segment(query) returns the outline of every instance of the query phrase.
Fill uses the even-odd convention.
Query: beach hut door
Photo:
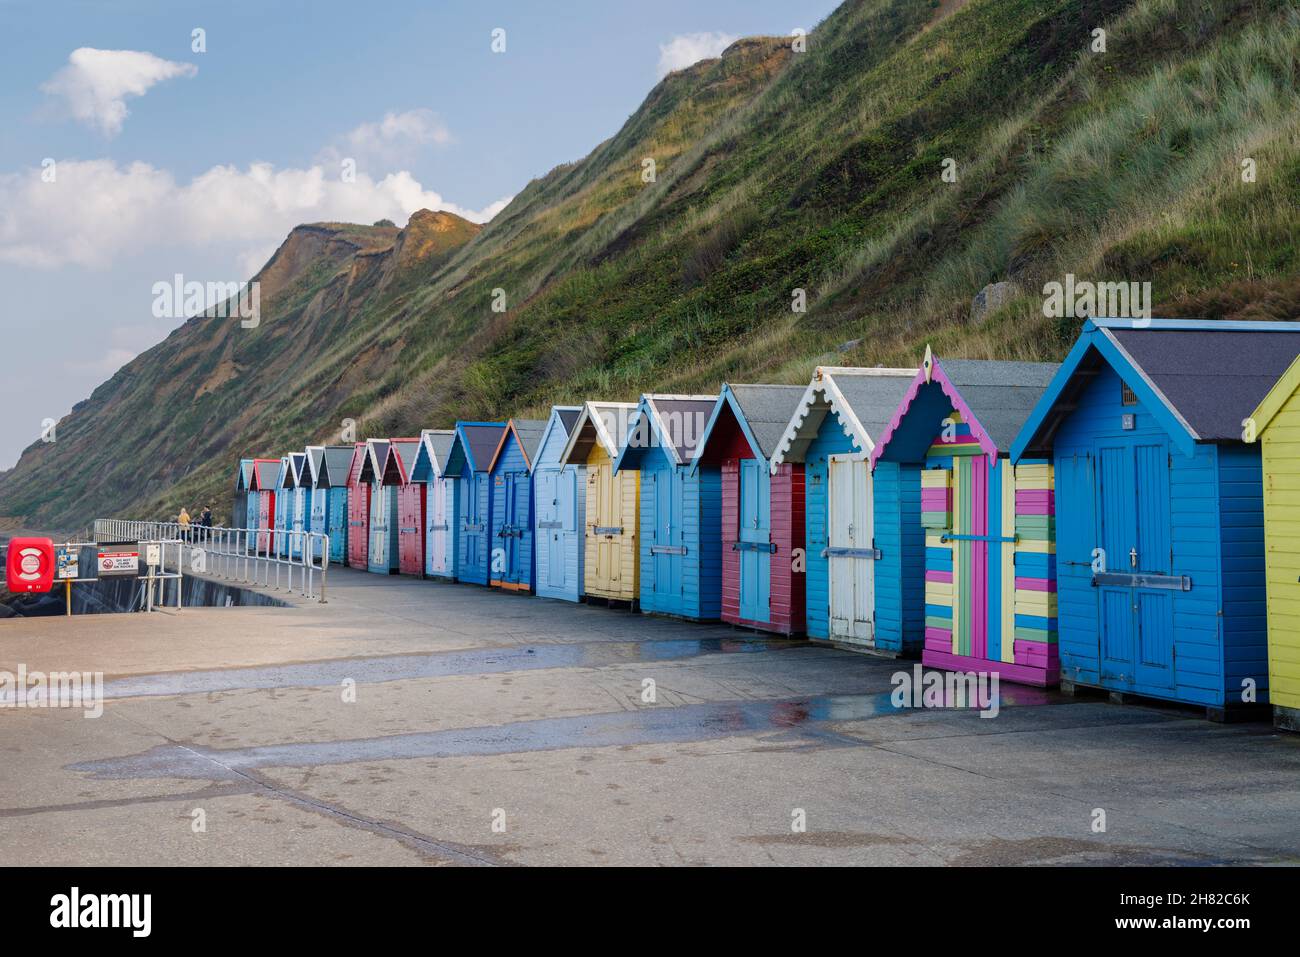
[[[1166,443],[1142,444],[1117,441],[1098,446],[1100,547],[1104,549],[1106,580],[1099,584],[1101,680],[1161,688],[1173,688],[1173,590],[1145,585],[1143,576],[1171,576],[1169,454]],[[1123,576],[1133,577],[1125,584]]]
[[[870,479],[867,462],[834,454],[829,461],[829,591],[831,637],[872,641],[872,612],[874,605],[873,517],[871,508]]]
[[[388,499],[390,488],[379,484],[371,485],[371,520],[369,554],[370,567],[379,568],[385,567],[388,554]]]
[[[562,518],[560,486],[567,476],[553,469],[538,471],[535,476],[535,493],[537,517],[538,565],[539,581],[551,588],[563,588],[565,584],[564,577],[565,539],[567,526]]]
[[[622,518],[616,478],[610,461],[605,461],[590,467],[591,476],[589,494],[594,492],[597,506],[596,520],[592,525],[592,534],[596,537],[597,549],[596,581],[607,587],[617,587],[620,580],[622,541],[621,536]],[[603,529],[620,529],[618,534]]]
[[[685,549],[683,536],[684,514],[684,475],[674,469],[649,473],[650,494],[654,503],[654,526],[651,544],[651,552],[654,570],[653,587],[655,595],[667,598],[681,596],[684,580],[682,562]]]
[[[508,533],[503,538],[502,544],[506,551],[505,572],[504,579],[510,583],[527,582],[527,557],[523,548],[523,533],[530,525],[529,506],[529,476],[525,471],[505,474],[507,499],[503,511]]]
[[[444,478],[434,478],[429,482],[428,495],[426,503],[426,543],[427,561],[426,572],[432,574],[443,574],[447,573],[447,540],[449,520],[447,512],[448,480]]]
[[[771,558],[770,477],[766,462],[755,459],[741,459],[739,463],[739,522],[737,548],[739,552],[740,580],[739,614],[741,619],[758,622],[768,622],[770,617]]]

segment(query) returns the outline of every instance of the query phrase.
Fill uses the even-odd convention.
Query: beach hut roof
[[[319,479],[321,486],[326,487],[343,487],[347,485],[353,456],[355,451],[355,446],[328,446],[324,448],[323,463]]]
[[[365,454],[360,472],[359,481],[366,484],[382,484],[387,459],[390,440],[386,439],[366,439]]]
[[[1242,442],[1243,420],[1264,405],[1266,397],[1300,352],[1300,323],[1203,320],[1129,320],[1099,319],[1086,321],[1080,337],[1030,415],[1012,446],[1012,459],[1049,453],[1056,431],[1075,406],[1078,397],[1106,363],[1110,365],[1185,454],[1192,455],[1197,442]]]
[[[276,483],[276,488],[292,488],[296,485],[292,459],[290,455],[283,455],[280,460],[280,467],[277,474]]]
[[[250,458],[244,458],[239,461],[237,470],[235,487],[236,491],[244,491],[251,488],[253,473],[253,466],[254,460]]]
[[[643,455],[648,449],[662,447],[675,465],[690,464],[693,460],[718,397],[710,395],[644,394],[629,425],[627,441],[615,464],[616,471],[626,467],[639,468]]]
[[[1254,442],[1269,425],[1273,419],[1300,386],[1300,356],[1299,354],[1266,395],[1250,416],[1255,427],[1244,435],[1246,442]]]
[[[896,368],[818,367],[778,443],[771,467],[787,462],[803,462],[810,444],[816,437],[827,415],[834,412],[846,436],[866,454],[870,454],[877,440],[887,427],[919,370]]]
[[[582,406],[553,406],[547,420],[547,424],[537,447],[537,455],[554,438],[561,443],[561,452],[567,444],[568,439],[582,412]]]
[[[617,459],[626,441],[630,422],[637,408],[635,403],[597,401],[587,401],[569,433],[569,438],[560,459],[561,465],[580,460],[585,461],[595,444],[599,443],[611,460]]]
[[[957,411],[984,453],[992,460],[1008,450],[1058,369],[1058,364],[991,360],[938,360],[928,345],[923,362],[886,428],[878,437],[871,458],[872,465],[888,451],[895,460],[912,460],[923,456],[949,407]],[[918,402],[923,386],[936,384],[940,391]],[[909,411],[915,413],[910,423],[906,423]],[[935,417],[933,422],[926,421],[931,411]]]
[[[506,429],[502,433],[489,465],[489,471],[495,468],[498,459],[509,435],[513,433],[522,450],[527,468],[531,471],[536,459],[536,455],[546,431],[548,420],[516,419],[512,418],[508,421]]]
[[[323,446],[306,446],[305,451],[306,459],[305,484],[313,488],[321,484],[324,468],[324,456],[325,450]]]
[[[276,487],[281,463],[279,459],[253,459],[253,468],[251,489],[259,490],[270,490]]]
[[[410,480],[410,467],[414,460],[421,443],[421,438],[395,438],[390,441],[383,471],[383,485],[406,485]]]
[[[411,465],[411,481],[427,483],[439,477],[443,474],[448,455],[455,436],[454,430],[440,430],[426,429],[421,431],[421,437],[414,461]]]
[[[472,472],[487,472],[506,426],[505,422],[457,422],[454,438],[444,466],[445,471],[449,473],[459,473],[467,461]]]
[[[723,385],[695,454],[694,461],[698,463],[706,451],[710,437],[724,413],[729,412],[734,417],[751,449],[757,457],[770,462],[794,411],[804,394],[805,387],[796,385],[742,384],[727,383]]]

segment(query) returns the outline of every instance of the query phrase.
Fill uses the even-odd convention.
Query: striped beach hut
[[[1296,324],[1158,320],[1090,320],[1013,445],[1013,461],[1047,456],[1053,462],[1060,509],[1056,526],[1061,682],[1199,705],[1214,719],[1268,699],[1266,620],[1264,488],[1259,444],[1244,442],[1245,425],[1300,351],[1300,327]]]
[[[349,484],[351,464],[355,449],[352,445],[325,446],[319,481],[326,494],[326,509],[325,530],[329,538],[329,561],[343,564],[347,559],[348,547],[349,499]]]
[[[272,531],[275,527],[275,518],[276,490],[281,464],[280,459],[254,459],[253,480],[252,490],[256,492],[257,500],[257,518],[250,527],[258,529],[254,546],[256,552],[264,555],[269,554],[273,544]]]
[[[249,527],[244,524],[250,513],[249,503],[252,498],[249,493],[252,481],[253,465],[253,459],[249,458],[239,459],[236,476],[231,516],[229,526],[232,528]]]
[[[370,502],[370,486],[361,482],[361,473],[369,457],[367,442],[358,442],[353,445],[348,471],[347,488],[348,527],[347,536],[347,563],[350,567],[364,570],[368,568]]]
[[[491,491],[488,470],[506,427],[505,422],[457,422],[451,447],[447,457],[445,474],[455,477],[458,484],[456,508],[456,577],[458,581],[486,586],[489,581],[491,546],[490,535]]]
[[[643,394],[630,423],[627,440],[615,463],[614,472],[636,471],[640,477],[639,597],[641,611],[697,620],[717,620],[721,614],[721,472],[715,465],[692,469],[695,453],[718,396]]]
[[[913,493],[908,522],[898,505],[901,488],[898,463],[881,463],[873,474],[869,456],[915,377],[917,369],[818,367],[776,448],[772,466],[802,462],[805,471],[806,633],[810,639],[829,641],[842,647],[894,656],[919,650],[919,646],[904,648],[899,627],[906,603],[918,608],[922,601],[923,536],[919,518],[919,484]],[[888,520],[876,525],[877,497],[883,501]],[[875,624],[882,618],[891,625],[879,633]],[[913,564],[905,576],[904,557]]]
[[[424,570],[426,484],[412,480],[411,469],[421,444],[421,438],[393,438],[390,443],[383,481],[395,489],[397,516],[396,530],[398,554],[398,569],[401,574],[421,576]]]
[[[1249,417],[1243,435],[1246,442],[1259,444],[1262,460],[1269,678],[1268,689],[1276,727],[1300,732],[1300,358],[1296,359]]]
[[[806,390],[801,386],[738,384],[724,384],[701,438],[692,467],[718,467],[721,474],[722,619],[731,623],[785,635],[803,634],[805,627],[805,516],[804,468],[802,463],[772,464],[777,446]]]
[[[397,574],[399,567],[399,559],[397,535],[398,522],[396,485],[385,481],[385,475],[391,441],[387,439],[367,439],[366,452],[359,477],[370,498],[367,559],[367,570],[379,574]]]
[[[543,420],[524,420],[511,418],[508,422],[489,466],[489,480],[492,487],[490,528],[493,553],[490,570],[490,584],[507,590],[530,591],[533,585],[533,493],[531,471],[547,422]]]
[[[1058,368],[1055,364],[972,360],[938,360],[927,347],[923,363],[870,457],[877,472],[893,463],[907,488],[905,512],[901,518],[887,507],[877,512],[876,521],[909,526],[919,484],[920,523],[924,530],[924,604],[905,608],[901,623],[879,621],[879,630],[904,648],[911,647],[910,629],[923,626],[923,664],[953,670],[998,673],[1001,679],[1039,686],[1056,685],[1058,677],[1052,466],[1042,458],[1011,465],[1010,445]],[[905,577],[918,567],[904,557]]]
[[[307,516],[306,531],[321,536],[327,534],[328,488],[323,484],[325,469],[325,448],[321,446],[307,446],[304,451],[306,458],[303,484],[306,490],[307,502]],[[311,543],[311,558],[318,561],[322,556],[323,540],[312,538]]]
[[[429,577],[456,579],[455,556],[456,537],[454,525],[457,485],[456,477],[445,474],[445,466],[455,434],[452,430],[422,430],[421,439],[411,471],[412,481],[425,484],[425,541],[424,574]]]
[[[582,465],[586,471],[584,522],[583,591],[587,598],[636,603],[639,596],[639,473],[631,470],[615,475],[614,465],[625,443],[636,404],[588,401],[584,404],[560,458],[561,466]]]
[[[534,499],[535,591],[538,596],[578,602],[582,594],[584,545],[582,526],[585,514],[586,474],[585,464],[561,465],[560,459],[582,410],[580,406],[553,406],[534,461],[533,472]]]

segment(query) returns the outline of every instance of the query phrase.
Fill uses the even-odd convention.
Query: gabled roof
[[[1261,436],[1284,405],[1300,387],[1300,356],[1296,357],[1249,417],[1253,427],[1244,430],[1243,438],[1248,443],[1253,443]]]
[[[289,455],[281,456],[279,470],[277,474],[276,483],[276,487],[286,489],[296,487],[296,480],[292,460]]]
[[[318,487],[323,479],[325,450],[323,446],[307,446],[305,450],[306,458],[306,469],[303,483],[312,488]]]
[[[426,429],[421,431],[420,444],[413,462],[410,467],[411,481],[426,483],[441,477],[455,434],[453,430],[438,430]]]
[[[359,478],[360,482],[366,484],[383,484],[383,479],[390,441],[386,439],[366,439],[365,454]]]
[[[910,461],[923,457],[949,408],[957,411],[984,453],[992,460],[1009,451],[1013,441],[1059,367],[1055,364],[990,360],[938,360],[928,346],[922,365],[884,431],[879,435],[870,460],[873,466],[883,456],[900,461]]]
[[[1184,453],[1192,456],[1197,442],[1242,442],[1243,421],[1257,409],[1300,352],[1300,323],[1199,320],[1131,320],[1099,319],[1086,321],[1079,338],[1012,445],[1013,461],[1027,455],[1040,456],[1051,451],[1057,430],[1104,363],[1112,368]]]
[[[472,472],[486,472],[506,427],[505,422],[456,422],[452,444],[445,461],[444,469],[447,474],[459,474],[467,462]]]
[[[289,455],[292,472],[293,488],[305,487],[307,483],[307,456],[305,452],[296,452]]]
[[[582,412],[582,406],[552,406],[546,427],[536,450],[539,458],[549,443],[558,442],[561,454],[567,445],[568,440]]]
[[[627,468],[638,470],[645,452],[653,448],[662,448],[674,465],[687,465],[692,462],[718,398],[717,395],[644,394],[629,425],[627,442],[615,463],[615,471]]]
[[[409,483],[409,469],[414,460],[421,443],[420,438],[395,438],[390,440],[383,472],[383,485],[404,485]]]
[[[611,460],[617,459],[627,439],[628,428],[637,406],[633,403],[596,401],[587,401],[570,431],[568,441],[559,459],[561,464],[585,462],[595,444],[599,443]]]
[[[757,457],[770,463],[790,419],[805,391],[806,387],[795,385],[741,384],[728,384],[723,385],[693,459],[693,464],[701,461],[708,447],[715,429],[727,410],[733,415],[751,449]]]
[[[319,481],[323,487],[346,487],[350,473],[352,458],[355,451],[355,446],[327,446],[324,450],[324,459]]]
[[[525,460],[526,467],[531,472],[548,423],[547,420],[512,419],[508,421],[506,429],[502,433],[497,447],[494,451],[488,470],[493,471],[509,437],[512,433],[519,444]]]
[[[816,437],[827,415],[833,413],[844,433],[865,456],[870,455],[878,438],[888,426],[897,408],[916,376],[918,369],[882,368],[818,367],[778,443],[771,467],[787,462],[803,462],[810,444]]]
[[[258,490],[271,490],[277,487],[279,472],[281,461],[277,459],[267,459],[253,459],[253,476],[250,488]]]
[[[248,490],[251,486],[254,459],[248,458],[244,458],[239,460],[237,470],[235,487],[236,491],[243,491]]]

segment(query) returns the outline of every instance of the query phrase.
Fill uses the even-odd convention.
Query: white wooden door
[[[866,462],[846,456],[830,456],[828,492],[829,500],[829,576],[830,632],[832,637],[865,642],[873,641],[874,580],[872,495],[870,474]]]
[[[442,575],[448,573],[449,543],[448,492],[450,483],[448,479],[441,477],[430,480],[427,494],[426,507],[426,573]]]

